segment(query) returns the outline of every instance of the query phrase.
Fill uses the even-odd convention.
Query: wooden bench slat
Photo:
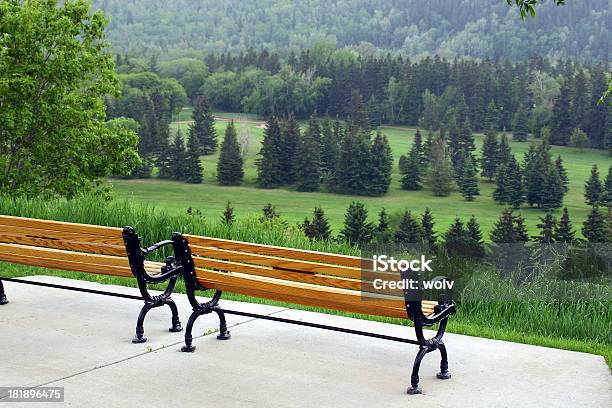
[[[337,265],[323,264],[314,262],[274,257],[267,255],[262,255],[246,252],[231,251],[212,247],[205,247],[197,245],[189,245],[193,255],[210,258],[214,258],[260,265],[293,271],[327,275],[357,279],[361,277],[361,269]]]
[[[12,244],[0,243],[0,253],[11,255],[17,260],[20,256],[28,256],[52,259],[64,261],[78,262],[96,264],[104,266],[116,266],[129,268],[129,262],[127,257],[112,256],[106,255],[93,254],[55,249],[44,248],[31,246]]]
[[[47,220],[34,219],[30,218],[0,215],[0,226],[10,226],[28,228],[32,228],[53,231],[59,231],[94,235],[118,238],[122,238],[122,228],[73,223]]]
[[[0,228],[0,242],[59,249],[119,256],[126,256],[125,246],[115,238],[58,232],[43,230],[23,228],[20,232],[19,227],[9,227],[5,226]]]
[[[189,235],[183,235],[188,241],[190,246],[192,245],[217,248],[232,251],[246,252],[255,254],[282,257],[297,260],[302,260],[329,264],[346,266],[356,268],[360,268],[362,264],[361,258],[357,257],[313,251],[258,244],[214,238]]]
[[[267,277],[290,281],[294,281],[320,285],[330,286],[347,289],[357,290],[361,290],[361,281],[359,280],[309,273],[297,272],[275,269],[267,267],[208,258],[194,257],[194,262],[197,267],[208,269],[217,269],[221,270]]]
[[[299,283],[274,280],[259,277],[205,270],[197,268],[196,273],[198,282],[207,288],[223,290],[235,293],[306,305],[381,316],[406,318],[405,302],[401,300],[373,300],[364,300],[358,291],[349,290]],[[427,314],[431,313],[433,305],[425,302]]]

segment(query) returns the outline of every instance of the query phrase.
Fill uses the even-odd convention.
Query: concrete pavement
[[[219,342],[213,332],[219,324],[215,314],[201,317],[196,325],[195,353],[180,353],[183,333],[169,333],[170,313],[168,308],[152,309],[145,323],[147,344],[131,344],[135,322],[141,304],[136,301],[4,282],[10,304],[0,307],[0,386],[65,386],[65,407],[116,407],[137,406],[200,407],[204,404],[219,407],[363,407],[367,406],[470,407],[587,407],[610,406],[612,401],[612,377],[601,356],[451,334],[445,335],[453,379],[445,381],[435,379],[440,355],[432,352],[424,360],[421,369],[421,384],[425,395],[410,396],[405,393],[417,347],[400,343],[230,315],[228,320],[233,339]],[[222,301],[224,308],[328,324],[403,337],[413,337],[412,329],[400,326],[254,304]],[[41,276],[28,279],[134,294],[137,289]],[[185,295],[173,295],[180,311],[182,323],[186,323],[190,309]],[[20,407],[39,404],[19,403]]]

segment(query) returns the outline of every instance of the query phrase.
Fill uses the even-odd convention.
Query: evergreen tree
[[[422,239],[422,234],[420,226],[418,222],[412,216],[410,211],[405,211],[401,219],[394,237],[396,243],[401,244],[419,243]]]
[[[170,167],[171,178],[178,181],[182,181],[186,179],[186,171],[187,157],[183,140],[180,129],[175,137],[171,155],[172,155],[172,159]]]
[[[611,238],[606,234],[606,228],[604,216],[599,211],[598,207],[593,207],[590,212],[587,218],[583,224],[582,233],[587,240],[592,243],[604,243],[610,241]]]
[[[275,206],[270,203],[267,203],[262,209],[262,215],[260,219],[261,222],[272,221],[276,219],[280,218],[280,214],[277,211]]]
[[[365,104],[361,95],[358,90],[353,90],[351,96],[349,103],[349,112],[351,127],[356,128],[368,133],[372,130],[372,123],[371,123],[367,108]]]
[[[511,209],[505,209],[502,213],[500,217],[496,222],[490,234],[491,241],[498,243],[513,243],[526,242],[530,239],[527,234],[524,222],[524,218],[520,215],[514,216]]]
[[[571,221],[569,217],[569,213],[566,207],[564,207],[562,216],[559,222],[555,226],[554,237],[553,237],[556,242],[568,243],[569,244],[575,242],[575,233]]]
[[[509,144],[508,139],[505,133],[502,133],[501,140],[499,146],[498,166],[505,164],[510,160],[511,154],[511,150]]]
[[[452,164],[448,155],[445,142],[440,137],[436,137],[432,142],[430,159],[428,167],[428,171],[426,180],[429,188],[430,188],[435,196],[447,196],[451,193],[453,185],[453,171]]]
[[[599,205],[602,199],[603,186],[601,182],[597,165],[595,164],[592,168],[590,177],[585,184],[585,202],[591,206],[595,206]]]
[[[485,134],[485,137],[482,148],[481,163],[481,175],[486,178],[491,182],[494,178],[499,164],[499,150],[496,131],[489,127]]]
[[[608,173],[605,179],[603,187],[603,191],[600,199],[601,205],[605,206],[612,209],[612,166],[609,166]]]
[[[295,175],[298,191],[312,192],[319,190],[320,174],[320,141],[319,136],[320,132],[318,124],[314,118],[311,118],[308,128],[301,136],[298,145],[295,169]]]
[[[517,242],[528,242],[529,238],[525,224],[525,220],[521,213],[514,217],[514,235]]]
[[[459,183],[460,191],[462,195],[466,201],[473,201],[475,196],[480,195],[480,192],[478,184],[478,178],[476,166],[474,162],[471,157],[468,157],[464,164],[464,170]]]
[[[281,144],[281,134],[279,125],[276,117],[271,117],[267,122],[263,135],[262,146],[258,154],[259,156],[256,161],[256,165],[258,170],[258,184],[264,188],[273,188],[283,184],[282,161],[282,153],[280,148]]]
[[[513,155],[508,164],[506,173],[507,181],[507,204],[511,205],[514,208],[519,208],[524,201],[525,197],[522,172],[520,166]]]
[[[497,130],[500,128],[499,123],[500,122],[499,111],[494,101],[492,99],[488,105],[483,125],[483,129],[487,132]]]
[[[569,144],[571,147],[578,148],[581,153],[585,147],[586,148],[589,147],[590,143],[587,135],[582,129],[578,128],[574,128],[570,135]]]
[[[559,208],[563,205],[563,199],[565,192],[563,181],[560,176],[556,167],[554,166],[549,166],[546,171],[544,179],[544,183],[541,187],[541,200],[540,207],[546,210],[549,210]]]
[[[193,109],[193,118],[194,122],[190,126],[188,135],[198,141],[200,148],[200,154],[207,155],[214,153],[217,147],[217,136],[215,128],[215,120],[208,101],[204,95],[199,94],[195,98]]]
[[[415,135],[413,144],[410,153],[413,154],[413,152],[418,159],[420,165],[426,165],[427,161],[427,157],[425,157],[425,146],[423,143],[421,133],[419,129],[417,128]]]
[[[569,191],[569,178],[567,172],[567,171],[564,166],[562,160],[561,155],[558,155],[558,157],[555,162],[555,166],[556,168],[562,183],[565,194]]]
[[[200,160],[200,142],[195,133],[190,133],[188,140],[187,147],[185,169],[184,180],[188,183],[197,184],[202,183],[202,168]]]
[[[501,204],[506,204],[508,201],[508,181],[506,177],[507,169],[507,165],[502,165],[497,169],[496,182],[496,186],[493,193],[493,197],[496,203]]]
[[[293,184],[295,180],[297,157],[296,158],[300,136],[301,138],[299,124],[293,114],[290,114],[288,118],[281,127],[280,145],[281,169],[283,182],[286,184]]]
[[[337,174],[338,162],[340,154],[339,149],[339,144],[341,139],[329,120],[329,117],[326,117],[322,124],[321,131],[321,174],[325,183],[330,190],[334,190],[337,185]]]
[[[172,169],[173,154],[173,150],[170,145],[168,139],[165,139],[165,147],[160,149],[157,156],[158,177],[162,179],[169,179],[173,178]]]
[[[221,218],[222,223],[228,226],[231,226],[234,222],[235,220],[234,209],[231,205],[230,201],[229,200],[227,203],[224,211]]]
[[[553,126],[551,130],[551,143],[558,145],[567,145],[568,143],[572,127],[572,120],[571,103],[570,99],[571,95],[571,78],[567,77],[562,85],[558,97],[554,100],[553,112],[551,122]]]
[[[527,140],[528,134],[528,112],[524,105],[520,105],[514,117],[513,124],[513,139],[516,141],[523,142]]]
[[[368,195],[372,184],[372,168],[371,153],[372,145],[368,134],[356,128],[354,128],[347,131],[343,139],[340,156],[338,171],[338,183],[340,191],[347,194],[351,194]]]
[[[404,155],[400,157],[399,166],[401,177],[402,189],[414,191],[422,189],[421,180],[421,166],[419,162],[418,158],[414,151],[411,151],[408,156],[404,156]]]
[[[468,241],[468,236],[463,222],[456,216],[455,220],[444,234],[444,243],[447,253],[452,256],[463,256],[466,252]]]
[[[474,215],[472,215],[466,226],[466,230],[468,253],[469,258],[480,258],[484,256],[485,250],[482,234],[480,227]]]
[[[541,243],[551,243],[555,242],[555,232],[557,228],[557,223],[555,219],[551,213],[546,213],[545,217],[539,217],[540,221],[537,226],[540,230],[540,234],[534,237],[534,241]]]
[[[370,158],[372,172],[370,177],[369,190],[368,194],[374,196],[380,196],[385,194],[388,190],[391,181],[391,177],[393,162],[392,153],[387,138],[379,132],[378,132],[372,145]]]
[[[384,233],[389,230],[390,225],[389,224],[389,217],[384,207],[380,210],[379,216],[379,220],[377,228],[377,232],[380,233]]]
[[[421,217],[421,229],[422,237],[423,241],[428,243],[432,248],[436,244],[437,238],[436,234],[434,231],[434,227],[435,223],[431,212],[429,208],[426,208],[424,212]]]
[[[371,242],[373,234],[373,225],[367,221],[368,213],[363,204],[359,202],[352,202],[348,208],[345,216],[344,227],[340,234],[340,238],[351,244],[355,244],[362,245]]]
[[[330,239],[331,231],[328,220],[323,211],[321,207],[315,207],[313,214],[312,222],[306,218],[302,226],[304,233],[309,239],[314,240],[322,241]]]
[[[221,146],[221,150],[217,165],[217,178],[220,185],[239,185],[244,177],[243,164],[243,160],[241,155],[240,146],[238,142],[235,126],[233,121],[231,121],[226,128],[224,138]]]

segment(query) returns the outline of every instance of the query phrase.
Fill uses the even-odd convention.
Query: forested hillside
[[[172,50],[243,51],[249,48],[277,50],[281,53],[310,47],[320,40],[330,41],[339,47],[355,46],[364,51],[379,49],[397,51],[411,58],[432,54],[448,57],[459,56],[497,59],[523,60],[535,54],[555,59],[570,58],[588,62],[607,62],[611,60],[612,32],[609,0],[570,0],[564,7],[555,7],[550,0],[538,6],[541,10],[536,17],[521,21],[517,7],[509,7],[505,0],[313,0],[303,1],[273,0],[199,0],[94,0],[94,6],[105,11],[112,18],[107,31],[113,48],[121,52],[138,53],[157,49],[165,53]]]

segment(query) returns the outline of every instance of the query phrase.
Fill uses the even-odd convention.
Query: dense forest
[[[574,0],[561,7],[554,6],[552,1],[538,2],[538,15],[523,22],[516,7],[509,7],[504,0],[439,0],[431,1],[409,0],[313,0],[296,2],[284,0],[219,1],[159,0],[94,0],[94,6],[103,10],[110,18],[108,36],[114,49],[124,53],[159,51],[163,53],[173,52],[185,56],[192,50],[221,52],[225,51],[238,52],[249,48],[277,50],[283,54],[309,47],[320,41],[327,41],[339,47],[351,46],[363,53],[381,50],[398,52],[407,57],[414,58],[436,54],[450,58],[457,56],[519,61],[536,54],[553,59],[570,58],[586,62],[607,62],[611,60],[612,36],[609,0]]]

